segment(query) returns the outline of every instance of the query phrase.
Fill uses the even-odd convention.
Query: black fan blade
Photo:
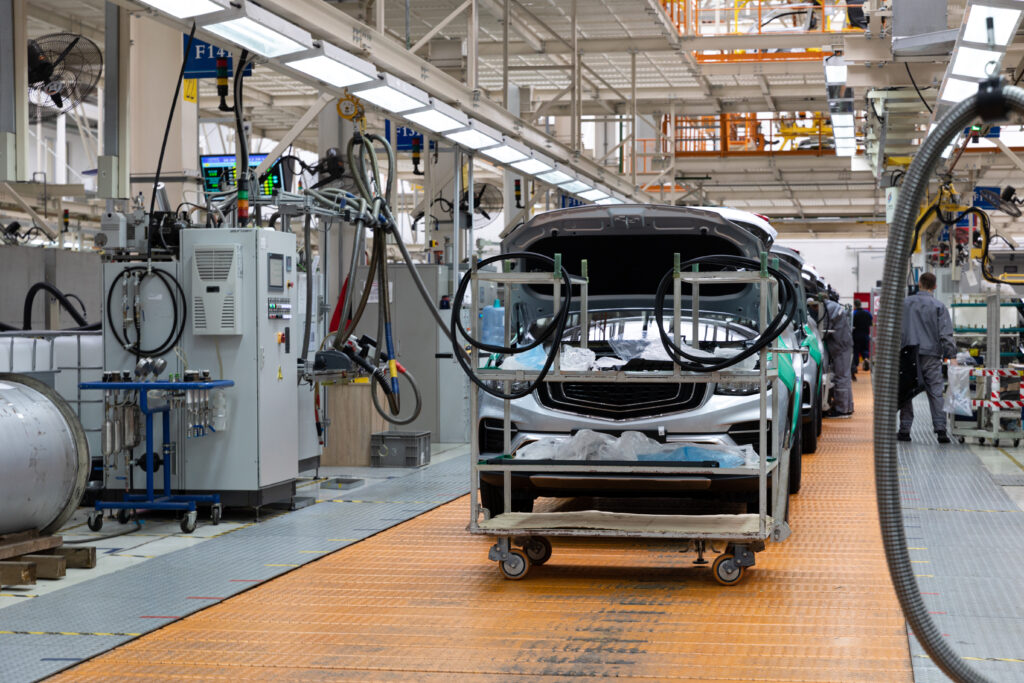
[[[81,38],[81,35],[76,35],[74,38],[53,63],[53,68],[56,69],[63,61],[66,57],[71,51],[78,43]]]
[[[63,99],[59,92],[49,93],[51,99],[54,105],[58,110],[63,109]]]

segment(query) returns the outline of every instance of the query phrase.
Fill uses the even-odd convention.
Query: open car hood
[[[673,265],[673,253],[679,253],[683,261],[700,256],[721,255],[740,256],[755,260],[769,245],[761,234],[750,231],[715,212],[687,207],[643,205],[597,205],[551,211],[537,216],[508,235],[502,243],[502,252],[535,252],[551,257],[561,253],[564,266],[573,274],[581,273],[583,259],[588,263],[590,305],[592,309],[653,307],[658,284]],[[745,319],[755,319],[759,293],[754,285],[725,284],[701,286],[700,310],[727,312]],[[509,298],[514,304],[521,304],[531,317],[541,317],[551,310],[551,286],[529,286],[514,289]],[[549,266],[517,262],[515,268],[521,270],[548,270]],[[689,287],[684,284],[684,296],[689,297]]]

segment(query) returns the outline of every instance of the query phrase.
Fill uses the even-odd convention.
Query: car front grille
[[[706,384],[620,383],[588,382],[549,382],[542,384],[538,391],[539,400],[545,407],[582,415],[621,420],[659,415],[690,410],[699,406],[703,400]]]

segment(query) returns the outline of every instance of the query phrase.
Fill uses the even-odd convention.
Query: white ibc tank
[[[37,380],[16,374],[0,374],[0,534],[36,529],[43,533],[55,533],[76,509],[84,493],[89,473],[90,459],[86,436],[73,410],[56,392]]]

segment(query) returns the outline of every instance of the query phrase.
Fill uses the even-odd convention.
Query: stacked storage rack
[[[1019,347],[1019,340],[1024,328],[1017,326],[1017,310],[1019,298],[1008,299],[998,293],[990,293],[981,297],[974,295],[951,304],[954,336],[960,346],[965,344],[973,350],[977,341],[985,339],[985,367],[972,368],[969,374],[976,390],[970,404],[975,416],[971,418],[950,416],[951,433],[962,443],[969,438],[977,438],[982,445],[987,440],[993,445],[1012,443],[1017,446],[1022,438],[1021,411],[1024,406],[1024,372],[1017,363],[1011,363],[1011,369],[1002,368],[1004,358],[1016,359],[1019,355],[1014,351],[1003,352],[1004,344]],[[1017,385],[1015,393],[1011,396],[1002,395],[1012,385]],[[982,311],[986,316],[970,315]]]
[[[497,562],[506,579],[524,578],[532,564],[544,564],[552,554],[549,537],[572,536],[674,540],[695,546],[701,563],[706,542],[723,542],[727,548],[711,565],[716,581],[728,585],[737,583],[768,540],[783,541],[791,534],[786,520],[789,476],[789,450],[781,448],[782,430],[769,430],[768,401],[780,395],[776,353],[802,353],[797,349],[761,348],[757,370],[733,369],[703,373],[683,371],[677,365],[670,371],[568,371],[561,368],[559,349],[545,381],[641,383],[757,383],[761,400],[759,454],[757,466],[722,468],[675,462],[626,462],[517,460],[511,452],[511,401],[504,400],[504,455],[481,461],[479,450],[478,387],[474,384],[471,391],[471,533],[497,537],[488,557]],[[513,512],[512,504],[512,476],[524,473],[545,475],[650,476],[695,480],[720,475],[758,476],[758,514],[666,515],[592,511]],[[761,253],[761,272],[681,272],[677,253],[673,275],[673,333],[676,346],[680,346],[682,283],[692,286],[691,310],[699,311],[701,284],[750,284],[760,288],[759,332],[767,328],[770,312],[778,309],[778,284],[766,269],[767,254]],[[497,282],[506,286],[551,285],[556,315],[561,301],[560,257],[556,255],[554,272],[496,273],[477,270],[475,260],[471,273],[473,292],[479,292],[479,282]],[[481,504],[479,488],[480,473],[501,473],[503,484],[504,513],[491,517]],[[479,369],[477,375],[480,380],[503,382],[507,393],[512,382],[534,381],[538,371]],[[570,278],[572,286],[580,288],[580,329],[589,330],[586,265],[583,261],[583,276]],[[480,339],[480,298],[474,296],[473,337]],[[691,315],[694,340],[698,339],[699,313]],[[505,342],[508,346],[509,310],[506,306]],[[586,348],[588,333],[580,334],[581,345]],[[776,420],[785,406],[774,406]],[[772,483],[769,501],[769,476]]]

